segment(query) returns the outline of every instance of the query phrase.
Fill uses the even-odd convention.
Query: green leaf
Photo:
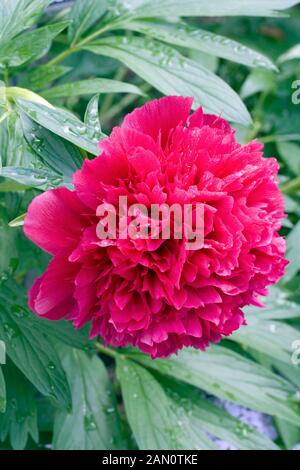
[[[176,402],[177,406],[182,409],[188,414],[190,420],[197,428],[201,428],[212,435],[229,443],[236,448],[242,450],[263,450],[278,449],[278,447],[270,440],[258,432],[252,427],[242,422],[238,419],[232,416],[224,409],[216,405],[210,400],[201,396],[198,390],[186,384],[173,381],[161,376],[160,381],[164,387],[165,393]]]
[[[24,449],[30,435],[36,443],[38,440],[37,413],[36,402],[33,388],[24,377],[12,363],[9,361],[4,370],[7,393],[7,407],[5,413],[0,415],[0,440],[4,441],[9,434],[11,444],[14,449]]]
[[[54,109],[54,107],[41,96],[28,89],[14,86],[10,87],[6,87],[0,88],[0,99],[2,94],[3,95],[4,95],[6,99],[11,101],[12,100],[16,101],[19,99],[33,102],[34,103],[43,105],[49,108]]]
[[[1,0],[0,5],[0,44],[15,36],[27,28],[34,24],[46,6],[50,4],[52,0]]]
[[[38,397],[40,398],[36,400],[37,404],[38,420],[38,427],[40,432],[47,432],[51,433],[53,432],[55,409],[47,398],[43,397]]]
[[[1,139],[0,152],[0,168],[5,166],[24,167],[32,167],[35,159],[35,157],[26,142],[23,135],[23,131],[20,118],[16,112],[12,111],[4,122],[0,124]]]
[[[19,183],[5,179],[4,180],[0,182],[0,193],[3,192],[12,192],[23,191],[29,188],[27,188],[27,187],[20,183]],[[1,174],[1,170],[0,168],[0,172]]]
[[[212,0],[208,2],[205,0],[174,0],[128,0],[125,2],[121,0],[110,1],[112,11],[115,12],[115,16],[121,15],[137,18],[171,16],[210,16],[214,17],[223,16],[273,16],[278,14],[276,10],[281,11],[298,4],[298,0],[229,0]]]
[[[38,331],[42,334],[47,336],[56,342],[57,341],[75,348],[83,349],[86,351],[93,351],[95,344],[94,340],[89,339],[89,325],[86,325],[79,329],[75,329],[71,322],[63,320],[56,321],[52,321],[33,315],[28,308],[25,301],[26,299],[26,290],[16,285],[12,284],[11,291],[18,291],[23,302],[20,304],[21,312],[26,320],[26,324],[29,329]]]
[[[52,321],[33,315],[28,308],[26,302],[26,290],[19,286],[13,284],[10,288],[11,292],[18,291],[23,303],[19,304],[21,311],[19,318],[21,314],[26,321],[27,328],[33,331],[38,331],[39,333],[48,337],[54,342],[58,341],[66,345],[76,348],[83,349],[90,352],[94,350],[95,344],[94,340],[89,339],[89,325],[86,325],[79,329],[75,329],[71,322],[63,320],[56,321]],[[19,217],[23,217],[27,214],[25,214]]]
[[[284,379],[256,363],[224,347],[211,345],[206,352],[185,349],[179,353],[177,357],[172,357],[167,360],[161,359],[154,361],[145,356],[138,353],[132,353],[138,361],[164,374],[172,376],[187,383],[191,384],[219,397],[268,414],[280,417],[298,425],[300,424],[299,404],[296,403],[295,388]]]
[[[214,73],[217,73],[220,61],[218,57],[209,54],[202,51],[193,49],[189,49],[187,52],[187,56],[192,60],[200,64],[209,70]]]
[[[62,406],[70,406],[70,393],[67,381],[54,346],[46,336],[36,328],[32,328],[31,324],[28,320],[28,312],[23,306],[19,304],[15,293],[10,289],[2,285],[0,292],[0,305],[1,309],[0,324],[0,337],[5,339],[6,344],[7,354],[14,363],[41,393],[54,399]]]
[[[292,349],[292,345],[295,340],[299,339],[300,334],[299,330],[290,326],[283,322],[278,321],[261,319],[259,312],[255,315],[247,316],[247,327],[241,328],[230,336],[229,339],[240,344],[246,348],[252,348],[273,358],[281,361],[289,365],[291,364]]]
[[[0,123],[6,120],[9,114],[9,110],[5,109],[6,108],[1,105],[1,101],[0,104]]]
[[[294,385],[299,389],[300,387],[300,382],[299,365],[293,364],[291,360],[290,365],[288,365],[282,362],[277,360],[272,359],[270,360],[271,364],[271,368],[272,367],[288,380],[288,381]],[[299,357],[299,354],[296,355]]]
[[[296,144],[289,142],[277,142],[277,148],[279,152],[280,155],[288,167],[296,176],[300,175],[300,146]]]
[[[2,340],[0,340],[0,365],[6,363],[6,349],[5,342]]]
[[[33,120],[45,128],[71,142],[94,155],[99,155],[99,150],[97,144],[99,140],[99,134],[95,135],[95,130],[92,128],[87,126],[76,117],[69,112],[56,108],[50,108],[46,106],[28,101],[18,99],[17,102],[19,108]],[[104,138],[105,134],[102,134],[102,138]]]
[[[184,412],[175,402],[166,395],[162,387],[155,379],[149,371],[129,360],[117,359],[117,374],[121,384],[122,391],[127,417],[132,430],[140,450],[145,450],[215,449],[214,445],[201,429],[189,418],[188,413]]]
[[[33,187],[41,190],[45,190],[61,186],[73,188],[72,177],[74,172],[82,166],[82,158],[80,152],[74,145],[35,123],[26,116],[26,114],[21,114],[21,124],[19,117],[11,121],[16,123],[16,127],[13,129],[12,140],[9,140],[9,147],[16,145],[16,151],[14,155],[10,155],[9,148],[6,152],[8,156],[2,160],[5,165],[0,171],[0,175],[10,179],[28,187]],[[14,165],[9,165],[8,157],[10,160],[12,156],[16,164]]]
[[[0,413],[1,413],[5,412],[6,406],[6,387],[4,378],[1,367],[0,368]],[[0,418],[1,420],[1,416],[0,414]]]
[[[68,413],[64,412],[58,412],[55,419],[53,445],[55,449],[64,450],[95,450],[122,449],[123,447],[120,419],[118,413],[116,400],[105,367],[100,359],[96,356],[91,358],[85,353],[77,350],[64,348],[61,354],[63,366],[67,374],[72,392],[72,412]]]
[[[4,165],[7,159],[8,155],[9,140],[8,131],[7,121],[9,117],[9,114],[6,119],[1,121],[0,124],[0,138],[1,142],[0,151],[0,168]],[[1,86],[1,81],[0,84]]]
[[[139,88],[134,85],[115,80],[108,79],[102,78],[97,78],[93,79],[89,79],[77,81],[71,83],[67,83],[53,87],[43,93],[43,96],[47,99],[51,99],[60,97],[64,97],[86,95],[91,95],[97,93],[101,94],[106,93],[129,93],[134,94],[143,95],[143,93]]]
[[[5,211],[3,211],[3,209],[1,210],[3,219],[8,222],[17,215],[18,212],[20,208],[20,206],[22,199],[23,194],[17,193],[3,193],[1,198],[5,205]],[[18,239],[17,242],[18,244]]]
[[[66,140],[56,135],[50,131],[38,125],[24,114],[21,119],[24,135],[26,140],[34,152],[38,155],[45,166],[50,169],[62,179],[62,185],[69,187],[73,187],[72,180],[74,172],[81,168],[83,160],[78,148]]]
[[[77,43],[79,38],[94,24],[98,21],[105,12],[107,7],[107,0],[76,0],[73,6],[71,11],[70,18],[71,22],[68,31],[68,36],[69,40],[73,45]]]
[[[99,115],[99,94],[97,94],[93,97],[92,97],[87,106],[84,118],[84,121],[86,125],[91,127],[95,129],[98,134],[99,132],[99,136],[101,132],[101,125]]]
[[[24,316],[24,321],[26,318],[26,323],[29,329],[36,330],[50,338],[54,341],[59,341],[64,344],[68,345],[75,348],[83,349],[86,351],[94,351],[95,342],[89,338],[89,334],[90,326],[88,325],[83,326],[80,330],[75,329],[71,322],[63,320],[55,321],[48,320],[35,316],[28,308],[25,301],[26,297],[26,290],[17,285],[11,284],[10,289],[12,294],[11,297],[13,296],[13,291],[18,291],[20,294],[20,298],[24,300],[21,305],[21,311]],[[25,213],[22,217],[24,217]]]
[[[26,213],[25,213],[18,216],[11,221],[10,221],[8,225],[13,228],[16,227],[23,226],[24,224],[24,219],[26,215]]]
[[[61,31],[65,29],[69,22],[63,21],[65,22],[54,23],[20,35],[1,46],[0,51],[0,64],[10,67],[17,67],[29,61],[38,59],[47,53],[51,45],[53,40]]]
[[[70,321],[66,321],[62,320],[58,321],[52,321],[40,318],[36,319],[32,317],[30,318],[33,320],[32,324],[32,328],[36,328],[37,330],[41,331],[52,339],[60,342],[63,344],[68,345],[74,348],[82,349],[86,351],[93,351],[95,348],[95,341],[89,339],[89,331],[90,327],[87,325],[83,327],[78,330],[76,330]]]
[[[286,194],[284,195],[285,207],[285,212],[290,213],[294,213],[299,214],[300,210],[297,200],[292,196],[294,195],[289,196]]]
[[[39,67],[28,70],[26,70],[26,74],[20,78],[20,84],[22,87],[29,88],[33,90],[39,90],[45,87],[46,85],[68,73],[72,68],[67,66],[46,64],[47,65],[39,65]]]
[[[247,317],[251,315],[255,316],[259,315],[260,320],[286,320],[295,318],[299,318],[300,314],[300,304],[290,300],[289,297],[290,293],[276,286],[269,287],[269,293],[267,297],[262,298],[265,308],[258,310],[256,306],[247,307],[243,310]]]
[[[202,104],[206,111],[217,114],[221,114],[225,118],[246,125],[251,124],[251,118],[247,110],[237,94],[221,79],[211,72],[195,62],[186,58],[174,49],[161,43],[148,38],[134,37],[129,38],[116,36],[100,40],[83,47],[94,53],[112,57],[122,62],[160,91],[167,94],[194,96],[194,108]]]
[[[299,59],[300,57],[300,44],[298,44],[294,46],[285,53],[279,57],[279,63],[282,63],[290,60]]]
[[[125,23],[126,29],[133,30],[152,37],[161,41],[184,47],[202,51],[209,54],[213,55],[252,67],[256,67],[276,70],[276,66],[272,62],[272,61],[262,54],[247,47],[238,42],[217,34],[198,28],[194,28],[184,23],[168,23],[161,21],[147,20],[131,21],[130,23]]]
[[[300,220],[298,222],[290,233],[287,238],[287,249],[286,258],[291,261],[287,266],[285,271],[285,275],[283,281],[285,283],[291,280],[297,273],[300,269],[300,251],[298,246],[300,234]]]
[[[251,72],[243,84],[240,94],[243,99],[249,98],[257,93],[263,92],[267,93],[268,92],[272,92],[276,90],[276,76],[273,71],[267,70],[261,70],[257,69],[252,71]]]
[[[293,425],[292,424],[280,419],[275,419],[276,426],[280,434],[285,445],[286,449],[291,449],[297,444],[299,444],[300,440],[300,428]]]
[[[17,256],[16,243],[16,233],[13,229],[8,226],[8,219],[5,217],[0,217],[0,241],[1,239],[0,248],[0,276],[9,269],[11,257],[12,258]]]
[[[42,190],[46,190],[55,188],[64,185],[62,177],[56,173],[47,168],[37,169],[18,167],[13,167],[7,166],[0,169],[0,175],[10,179],[26,187],[30,187]]]

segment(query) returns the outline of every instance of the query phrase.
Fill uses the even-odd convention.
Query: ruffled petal
[[[171,130],[180,124],[185,125],[191,109],[193,98],[189,97],[186,98],[178,96],[168,96],[161,99],[154,100],[135,110],[124,118],[122,127],[130,127],[150,136],[156,141],[160,138],[163,148]]]
[[[200,128],[204,126],[210,126],[208,127],[219,129],[226,133],[232,133],[233,129],[226,120],[218,116],[204,113],[203,108],[199,106],[190,117],[188,122],[190,127],[196,127]]]

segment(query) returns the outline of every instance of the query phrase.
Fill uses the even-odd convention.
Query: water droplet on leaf
[[[92,415],[88,415],[90,416],[84,416],[84,427],[86,431],[91,431],[96,430],[96,424]]]

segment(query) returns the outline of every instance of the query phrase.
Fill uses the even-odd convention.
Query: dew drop
[[[0,275],[0,283],[3,282],[7,281],[8,279],[8,274],[4,272],[3,271]]]
[[[227,391],[226,393],[225,391],[226,395],[230,401],[234,401],[235,399],[235,395],[231,392]]]
[[[11,308],[12,313],[18,318],[22,318],[30,316],[29,315],[29,313],[24,307],[14,304]]]
[[[28,415],[27,414],[27,413],[16,412],[16,420],[18,424],[22,424],[25,420]]]
[[[86,132],[87,131],[86,126],[77,126],[76,129],[79,135],[84,135]]]
[[[96,430],[96,424],[94,420],[94,417],[92,415],[86,416],[88,415],[84,416],[84,427],[86,431],[91,431]]]
[[[4,397],[0,396],[0,409],[4,409],[5,407],[6,399]]]
[[[254,66],[259,67],[267,67],[268,65],[268,63],[262,59],[260,58],[256,59],[253,62]]]
[[[19,335],[18,331],[15,330],[12,326],[7,323],[6,322],[3,326],[6,334],[9,339],[9,340],[13,340],[15,338]]]
[[[296,391],[294,396],[297,401],[300,401],[300,389]]]
[[[16,398],[12,398],[11,401],[11,406],[14,408],[18,407],[17,406],[17,402]]]
[[[33,139],[33,143],[34,145],[38,145],[42,143],[42,140],[35,135],[34,135]]]
[[[105,412],[109,414],[114,413],[115,410],[114,407],[108,407],[108,409],[107,407],[105,411],[107,411]]]

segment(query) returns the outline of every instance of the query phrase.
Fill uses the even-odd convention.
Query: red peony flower
[[[230,334],[244,323],[242,308],[249,304],[261,305],[256,296],[267,295],[266,287],[276,282],[283,274],[286,263],[284,259],[285,243],[278,233],[283,215],[283,199],[278,189],[277,175],[278,165],[274,158],[262,158],[262,144],[255,141],[243,146],[236,142],[233,130],[226,121],[216,116],[204,114],[201,107],[189,117],[192,98],[166,97],[146,104],[125,117],[123,124],[113,130],[111,136],[100,142],[101,155],[93,160],[85,160],[83,168],[74,174],[75,191],[61,188],[48,191],[35,198],[29,206],[24,228],[25,233],[33,242],[54,256],[47,270],[35,283],[29,292],[29,306],[38,315],[55,321],[66,316],[78,329],[90,320],[92,325],[91,336],[101,335],[106,342],[114,346],[133,344],[153,357],[168,356],[186,345],[204,350],[210,342],[218,342],[222,337]],[[188,249],[186,238],[155,239],[127,238],[101,239],[97,235],[97,224],[104,221],[96,210],[103,202],[109,207],[117,207],[119,196],[127,196],[129,204],[140,203],[148,207],[153,204],[187,204],[200,203],[204,205],[204,244],[196,250]]]

